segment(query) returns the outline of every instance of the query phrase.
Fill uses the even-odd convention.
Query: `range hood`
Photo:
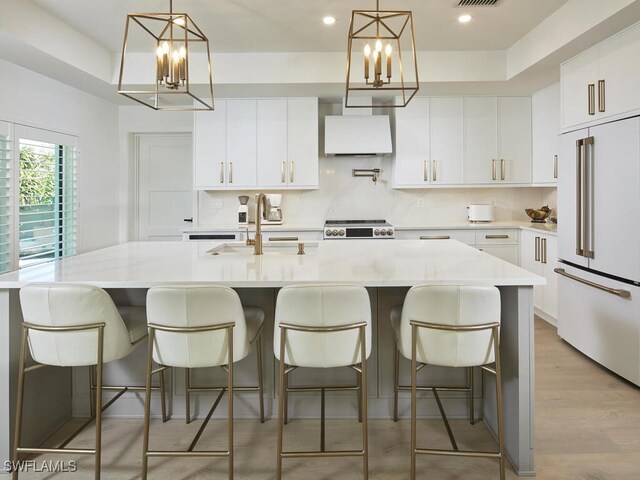
[[[389,115],[344,115],[342,116],[325,116],[325,154],[329,156],[369,156],[384,155],[392,153],[392,146]]]

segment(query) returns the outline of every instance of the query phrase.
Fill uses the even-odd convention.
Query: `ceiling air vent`
[[[457,7],[472,7],[493,6],[497,6],[502,0],[459,0]]]

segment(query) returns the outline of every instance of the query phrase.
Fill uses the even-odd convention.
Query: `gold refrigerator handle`
[[[583,186],[582,181],[582,149],[584,145],[584,139],[580,139],[576,141],[576,218],[576,255],[583,256],[582,239],[582,190]]]
[[[618,296],[624,298],[631,298],[631,292],[627,290],[611,288],[603,285],[598,284],[574,275],[568,273],[562,268],[555,268],[554,272],[558,274],[576,281],[584,284],[604,291]]]
[[[584,146],[584,156],[583,179],[584,183],[583,190],[583,236],[584,256],[591,259],[594,258],[593,243],[593,238],[592,211],[591,204],[593,200],[591,171],[593,170],[594,154],[594,137],[590,136],[585,139]]]
[[[598,81],[598,100],[599,112],[605,112],[606,108],[605,95],[605,88],[606,90],[605,80],[603,79]]]
[[[540,237],[535,237],[535,248],[534,261],[540,261]]]
[[[588,115],[595,115],[595,84],[588,84]]]
[[[496,179],[496,160],[494,159],[492,159],[492,180],[495,181]]]

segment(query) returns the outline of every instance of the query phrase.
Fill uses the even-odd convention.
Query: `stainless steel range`
[[[393,226],[384,220],[326,220],[324,227],[324,239],[393,239],[395,236]]]

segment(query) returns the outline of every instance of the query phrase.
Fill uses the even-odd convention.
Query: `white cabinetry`
[[[414,99],[405,107],[396,111],[396,138],[394,168],[394,187],[414,187],[427,186],[429,182],[429,168],[428,163],[430,151],[429,132],[429,114],[430,98],[419,97]]]
[[[640,66],[629,59],[640,57],[640,24],[636,24],[561,65],[562,109],[562,127],[565,132],[577,127],[586,126],[602,119],[618,119],[640,109],[640,90],[636,87],[640,81]]]
[[[194,181],[196,189],[207,190],[225,189],[229,190],[248,189],[295,189],[318,188],[318,115],[317,98],[274,98],[270,99],[229,99],[216,101],[216,110],[212,112],[196,112],[194,119]]]
[[[521,242],[522,248],[522,267],[545,278],[548,284],[534,287],[534,305],[537,310],[537,314],[554,323],[557,318],[558,299],[557,292],[557,275],[554,271],[557,265],[557,237],[548,234],[540,233],[534,231],[524,230],[522,233],[522,238]]]
[[[555,84],[536,93],[532,97],[532,141],[533,145],[532,166],[532,180],[534,184],[556,184],[558,176],[559,137],[560,131],[560,84]]]
[[[430,163],[428,171],[431,184],[449,185],[454,184],[462,184],[464,179],[463,171],[464,155],[463,98],[431,98],[430,105],[429,135],[430,139]]]
[[[498,183],[521,184],[531,183],[531,99],[527,97],[466,97],[464,108],[466,180],[467,184],[494,184]]]

